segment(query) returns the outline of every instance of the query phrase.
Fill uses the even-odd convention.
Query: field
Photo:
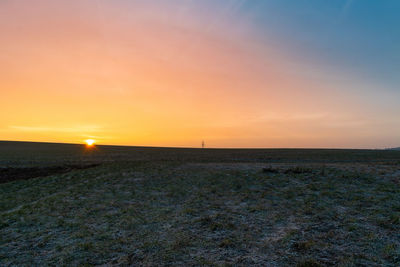
[[[100,146],[90,149],[78,145],[14,142],[0,142],[0,266],[36,266],[57,265],[90,266],[94,265],[113,266],[249,266],[400,266],[400,151],[362,150],[262,149],[189,149]]]

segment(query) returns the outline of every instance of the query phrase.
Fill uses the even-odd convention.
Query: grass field
[[[90,149],[77,145],[13,142],[0,142],[0,266],[93,265],[116,266],[181,266],[248,266],[400,266],[400,151],[360,150],[218,149],[189,149],[100,146]]]

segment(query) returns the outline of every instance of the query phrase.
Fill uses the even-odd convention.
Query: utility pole
[[[206,147],[205,146],[205,143],[203,139],[202,141],[202,148]]]

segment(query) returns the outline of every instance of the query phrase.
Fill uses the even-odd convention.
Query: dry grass
[[[37,265],[110,265],[121,266],[200,265],[223,266],[232,265],[287,266],[323,266],[327,265],[344,266],[375,265],[396,266],[400,265],[400,195],[399,180],[400,166],[393,161],[378,163],[362,162],[354,163],[346,161],[339,163],[302,162],[298,161],[277,163],[266,162],[228,163],[189,163],[182,161],[139,161],[111,162],[89,169],[82,169],[46,177],[0,184],[0,266]],[[266,167],[273,171],[262,171]]]

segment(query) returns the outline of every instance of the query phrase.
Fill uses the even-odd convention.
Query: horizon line
[[[399,147],[379,148],[344,148],[322,147],[206,147],[202,148],[201,146],[196,147],[192,146],[163,146],[141,145],[130,145],[108,144],[95,144],[95,146],[109,146],[120,147],[155,148],[161,148],[186,149],[225,149],[252,150],[250,149],[259,150],[263,149],[267,150],[390,150]],[[8,142],[31,143],[55,144],[70,145],[77,145],[86,146],[85,143],[74,143],[64,142],[42,141],[16,140],[1,140],[0,138],[0,142]]]

